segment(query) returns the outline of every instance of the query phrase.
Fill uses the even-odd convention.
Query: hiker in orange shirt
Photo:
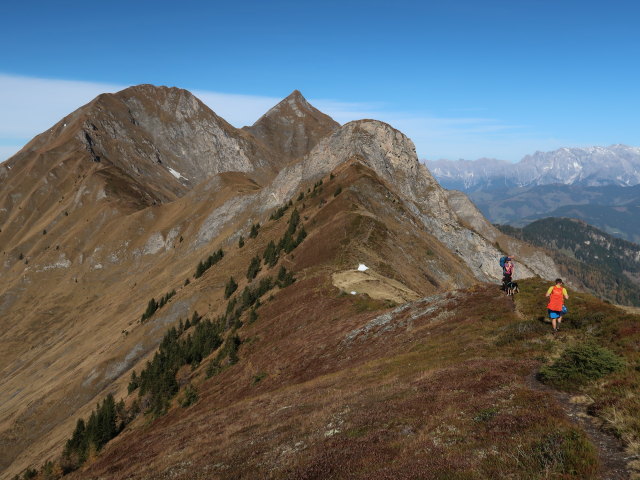
[[[563,280],[557,278],[554,286],[550,286],[545,296],[549,298],[548,306],[547,304],[549,317],[551,318],[553,330],[554,333],[559,330],[559,325],[562,321],[563,315],[567,313],[567,309],[564,305],[564,300],[569,298],[567,291],[563,285]]]

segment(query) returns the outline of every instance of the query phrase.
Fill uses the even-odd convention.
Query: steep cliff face
[[[495,244],[497,231],[489,225],[477,209],[461,208],[458,216],[459,202],[450,203],[449,195],[437,182],[427,169],[418,160],[413,143],[403,134],[387,124],[373,120],[362,120],[348,123],[322,141],[299,163],[282,171],[276,178],[269,190],[269,195],[277,199],[287,198],[294,194],[302,180],[311,181],[325,175],[344,161],[354,159],[372,168],[403,200],[406,206],[422,223],[421,227],[433,235],[466,263],[477,279],[481,281],[495,281],[501,278],[501,271],[496,260],[503,254]],[[523,254],[520,261],[524,267],[520,270],[522,275],[538,274],[545,278],[556,278],[557,272],[550,257],[537,250],[510,244],[511,240],[505,240],[505,248],[513,248]]]
[[[499,245],[502,252],[514,256],[516,260],[516,278],[524,278],[536,275],[549,280],[557,278],[561,276],[560,272],[553,259],[541,249],[504,234],[490,223],[464,193],[453,190],[446,191],[449,204],[458,217],[464,222],[494,245]]]

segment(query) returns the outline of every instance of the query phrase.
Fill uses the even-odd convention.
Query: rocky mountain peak
[[[497,188],[512,188],[556,184],[590,186],[617,185],[626,187],[640,184],[639,166],[640,162],[640,148],[621,145],[613,145],[608,147],[600,146],[577,148],[562,148],[547,152],[538,151],[516,163],[503,162],[495,160],[481,159],[474,161],[427,161],[427,165],[445,188],[460,189],[467,192]]]
[[[286,161],[301,157],[308,153],[321,139],[336,130],[340,126],[333,119],[311,105],[298,90],[294,90],[292,93],[272,108],[250,127],[243,128],[268,147],[281,158]]]

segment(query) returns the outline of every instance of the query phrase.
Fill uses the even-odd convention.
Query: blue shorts
[[[548,309],[548,312],[549,318],[554,319],[556,319],[564,315],[563,314],[561,311],[555,311]]]

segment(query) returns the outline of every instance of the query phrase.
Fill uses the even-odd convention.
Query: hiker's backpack
[[[510,258],[508,256],[504,256],[499,259],[500,267],[504,270],[505,265],[506,261]]]

